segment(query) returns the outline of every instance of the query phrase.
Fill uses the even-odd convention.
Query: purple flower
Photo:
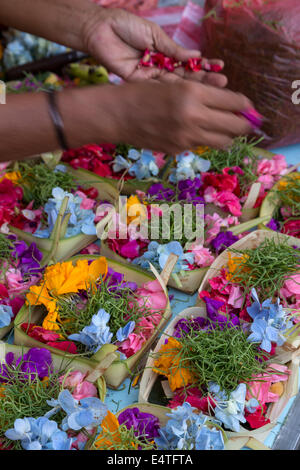
[[[144,437],[150,441],[159,436],[159,430],[160,426],[159,419],[152,414],[140,412],[139,408],[130,408],[125,410],[119,415],[118,420],[120,424],[125,424],[128,429],[134,426],[135,432],[136,437]]]
[[[5,360],[6,364],[0,364],[0,382],[4,382],[8,380],[13,380],[14,374],[10,374],[10,369],[18,370],[21,374],[22,372],[24,380],[28,380],[29,378],[32,380],[36,377],[36,373],[40,379],[48,376],[52,371],[52,359],[50,351],[44,348],[31,348],[28,352],[24,354],[15,360],[14,354],[10,353],[6,354]]]
[[[12,252],[12,256],[18,258],[20,258],[27,249],[28,248],[27,244],[23,241],[15,241],[14,244],[14,249]]]
[[[194,180],[188,179],[179,181],[178,186],[178,199],[193,203],[194,205],[199,204],[205,204],[204,198],[198,195],[198,192],[202,184],[200,178],[195,178]]]
[[[212,299],[208,297],[204,297],[203,299],[206,303],[207,315],[209,319],[212,323],[225,324],[230,327],[237,326],[240,324],[239,319],[235,314],[231,314],[230,317],[226,316],[225,314],[219,313],[219,309],[224,305],[224,302]]]
[[[36,244],[32,243],[22,254],[20,258],[20,267],[22,275],[24,275],[28,273],[31,274],[38,274],[42,269],[40,265],[43,256],[42,252],[38,249]]]
[[[154,197],[154,195],[157,200],[160,200],[171,201],[175,194],[174,190],[170,188],[165,188],[162,183],[156,183],[151,186],[148,190],[148,194],[150,197]]]
[[[178,190],[181,191],[191,191],[194,193],[199,190],[202,185],[200,178],[195,178],[194,180],[188,179],[179,181],[178,184]]]
[[[207,321],[205,318],[201,317],[197,317],[193,319],[184,319],[184,318],[178,321],[175,326],[173,336],[179,338],[180,338],[186,334],[189,334],[190,330],[194,330],[198,331],[202,329],[207,325]]]
[[[110,288],[110,291],[114,291],[120,289],[125,289],[127,288],[133,291],[137,290],[138,285],[134,282],[126,282],[122,279],[124,279],[124,274],[118,272],[113,270],[112,268],[108,268],[108,272],[107,276],[106,281],[107,286]]]
[[[217,253],[218,253],[224,250],[230,246],[234,243],[240,239],[236,236],[230,231],[225,231],[227,232],[221,232],[212,240],[211,245],[216,252]]]
[[[266,226],[272,230],[277,231],[280,229],[280,223],[274,219],[272,218],[268,224]]]

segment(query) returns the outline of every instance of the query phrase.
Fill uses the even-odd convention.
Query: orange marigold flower
[[[194,148],[194,153],[198,154],[199,155],[203,154],[207,152],[212,151],[210,150],[212,149],[207,146],[198,146],[195,150]]]
[[[179,388],[184,387],[195,382],[195,378],[193,374],[189,371],[187,367],[182,367],[180,364],[180,357],[179,353],[182,348],[182,346],[176,338],[170,337],[167,343],[163,345],[159,352],[159,356],[157,360],[154,361],[154,366],[153,371],[161,375],[165,375],[168,379],[171,390],[174,391]]]
[[[121,437],[119,431],[119,423],[117,417],[112,413],[108,410],[106,417],[103,420],[101,424],[102,431],[97,437],[94,443],[94,448],[103,450],[105,449],[114,450],[114,446],[121,443]],[[109,435],[105,435],[105,433],[109,433]]]
[[[239,272],[249,272],[249,268],[243,266],[247,260],[249,256],[245,254],[245,255],[240,256],[236,257],[232,257],[230,253],[228,253],[228,270],[226,273],[226,279],[229,281],[233,280],[236,282],[240,282],[240,280],[236,275],[236,271]]]
[[[6,174],[0,178],[0,183],[3,179],[7,179],[10,180],[13,184],[17,185],[21,177],[21,173],[16,171],[13,171],[11,172],[4,173]]]
[[[99,282],[101,277],[104,279],[107,275],[108,267],[107,261],[105,257],[100,257],[89,264],[87,259],[78,260],[75,267],[71,261],[60,263],[47,267],[45,271],[44,277],[40,285],[30,287],[29,292],[26,297],[28,304],[32,306],[37,305],[43,305],[47,308],[48,314],[44,320],[43,327],[48,330],[59,330],[60,328],[57,321],[59,321],[56,297],[70,293],[76,293],[81,289],[87,289],[91,283]]]

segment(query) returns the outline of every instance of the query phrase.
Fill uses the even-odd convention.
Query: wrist
[[[118,118],[118,108],[117,87],[113,85],[111,85],[85,87],[81,89],[69,89],[58,94],[58,106],[64,125],[64,131],[66,139],[70,148],[75,148],[86,144],[106,142],[117,143],[119,131]]]

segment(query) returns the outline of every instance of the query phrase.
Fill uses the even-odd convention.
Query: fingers
[[[227,148],[231,146],[233,141],[232,137],[229,136],[225,134],[220,133],[213,131],[206,130],[203,130],[199,131],[198,136],[196,132],[194,138],[196,143],[192,145],[188,148],[197,147],[199,144],[202,145],[204,144],[212,148],[223,149]]]
[[[158,25],[154,25],[152,33],[153,33],[153,37],[154,43],[153,45],[154,49],[168,56],[168,57],[172,57],[180,61],[185,61],[192,57],[196,58],[201,57],[201,52],[198,50],[189,50],[182,47],[175,43]]]
[[[229,112],[214,110],[206,108],[205,115],[201,121],[201,127],[207,130],[211,130],[232,136],[249,134],[252,130],[250,123],[245,118],[241,117]]]
[[[238,93],[233,92],[229,90],[225,90],[214,87],[210,85],[199,87],[191,82],[195,87],[195,96],[198,95],[199,102],[206,106],[210,108],[233,112],[238,112],[249,109],[254,107],[251,101],[243,95]]]

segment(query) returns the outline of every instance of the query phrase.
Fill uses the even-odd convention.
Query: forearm
[[[87,52],[83,37],[83,33],[86,23],[96,10],[98,15],[101,7],[87,0],[0,0],[0,24],[14,28],[37,35],[80,51]]]
[[[0,105],[0,161],[24,159],[41,153],[58,149],[59,145],[54,126],[49,114],[47,98],[44,93],[28,93],[23,95],[7,95],[7,105]],[[72,89],[63,91],[58,94],[58,106],[64,122],[66,141],[71,148],[93,142],[108,142],[112,136],[111,132],[115,124],[110,117],[102,118],[102,116],[111,116],[109,110],[112,105],[113,86],[103,86],[99,87],[88,87],[80,89]],[[94,111],[95,107],[88,104],[95,102],[95,95],[99,101],[96,114]]]

